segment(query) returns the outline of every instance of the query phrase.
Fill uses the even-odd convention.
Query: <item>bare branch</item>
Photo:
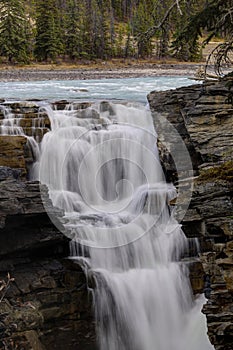
[[[7,292],[10,287],[11,282],[15,281],[14,280],[14,277],[13,279],[8,271],[7,277],[7,281],[3,280],[5,279],[1,280],[0,281],[0,293],[1,291],[0,299],[0,303],[2,302]]]
[[[233,40],[229,41],[231,42],[221,43],[212,51],[208,57],[207,62],[206,60],[205,70],[204,74],[205,78],[208,77],[207,69],[211,66],[211,62],[213,62],[214,70],[216,74],[216,75],[220,77],[224,75],[223,69],[226,68],[230,68],[233,64]]]
[[[176,2],[177,8],[181,16],[183,15],[182,10],[181,11],[179,0],[176,0]]]
[[[163,28],[163,27],[169,16],[172,10],[176,7],[181,15],[182,15],[182,12],[180,6],[180,0],[174,0],[173,4],[169,7],[161,21],[158,24],[151,27],[145,32],[138,35],[138,39],[137,41],[138,47],[144,43],[149,41],[155,34],[159,29]]]
[[[169,8],[165,14],[163,18],[159,24],[151,27],[145,32],[141,34],[140,34],[139,38],[139,42],[145,41],[145,39],[148,40],[153,37],[157,30],[158,30],[163,26],[167,19],[170,13],[173,9],[176,5],[177,7],[177,1],[179,5],[179,0],[176,0]]]
[[[223,14],[219,19],[216,24],[217,29],[218,28],[221,28],[223,26],[224,28],[224,23],[226,23],[227,19],[228,16],[230,20],[230,22],[233,22],[233,7],[230,7],[232,8],[227,9],[225,13],[223,13]]]

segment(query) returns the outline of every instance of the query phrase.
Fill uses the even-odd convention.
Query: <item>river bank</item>
[[[149,77],[158,76],[192,76],[204,65],[201,63],[165,63],[167,64],[153,63],[130,62],[123,64],[114,64],[107,62],[102,62],[101,64],[91,65],[68,66],[50,65],[41,65],[21,67],[4,66],[0,68],[0,81],[28,81],[51,80],[75,80],[98,79],[123,78]]]

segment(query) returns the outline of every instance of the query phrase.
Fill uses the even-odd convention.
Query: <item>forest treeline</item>
[[[209,8],[218,4],[221,0],[90,0],[0,0],[0,56],[1,62],[21,62],[28,63],[33,60],[55,62],[59,57],[63,60],[96,59],[106,59],[118,57],[147,57],[154,56],[158,58],[173,56],[183,60],[197,60],[200,56],[200,47],[198,39],[201,33],[201,29],[208,31],[214,23],[210,24],[209,28],[205,24],[201,25],[198,15],[206,11],[206,24],[210,17]],[[219,27],[217,34],[225,36],[226,32]],[[226,0],[222,3],[232,5],[232,0]],[[191,20],[195,21],[188,30]]]

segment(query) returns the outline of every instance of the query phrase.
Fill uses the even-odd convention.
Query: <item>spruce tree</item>
[[[93,12],[93,19],[92,17],[93,23],[93,49],[94,53],[97,58],[106,59],[107,59],[110,53],[110,45],[109,47],[110,39],[110,22],[109,15],[108,11],[109,7],[107,7],[108,2],[103,0],[97,0],[99,1],[94,1]]]
[[[233,17],[233,4],[232,0],[210,0],[205,2],[204,6],[199,6],[199,9],[189,16],[185,24],[180,31],[176,33],[175,39],[172,44],[175,55],[180,58],[193,59],[195,59],[197,56],[199,45],[198,41],[202,34],[203,30],[207,31],[209,35],[205,41],[204,44],[208,43],[213,36],[220,34],[226,37],[226,39],[232,42],[233,26],[232,15]]]
[[[111,27],[109,15],[109,0],[87,0],[85,3],[83,25],[83,33],[82,40],[83,54],[85,54],[86,58],[98,58],[105,59],[109,57],[110,53],[110,41],[111,33],[110,35]]]
[[[39,60],[44,61],[50,60],[54,61],[63,51],[62,37],[61,33],[60,24],[59,10],[57,6],[56,0],[38,0],[37,6],[36,25],[35,53],[35,57]]]
[[[66,5],[65,26],[65,53],[73,60],[78,58],[81,57],[82,49],[82,42],[83,44],[82,37],[83,33],[82,22],[83,21],[82,17],[83,15],[81,2],[80,4],[78,0],[68,0]]]
[[[98,35],[98,28],[96,29],[98,18],[96,20],[96,2],[91,0],[84,2],[81,0],[67,0],[66,4],[65,29],[65,52],[70,58],[74,60],[78,58],[82,58],[91,59],[97,57],[95,45],[95,36]]]
[[[162,34],[157,30],[151,35],[144,35],[154,24],[159,21],[159,14],[158,12],[160,8],[160,0],[143,0],[134,8],[133,13],[132,25],[133,33],[134,37],[137,43],[138,51],[138,56],[143,57],[148,56],[152,54],[153,46],[152,40],[156,37],[157,38]]]
[[[164,57],[171,53],[183,60],[197,59],[199,54],[199,38],[203,30],[211,35],[206,39],[206,43],[214,35],[227,38],[229,45],[220,48],[220,54],[224,58],[225,48],[232,51],[232,34],[233,0],[119,0],[0,0],[0,55],[11,61],[27,61],[33,53],[38,60],[45,61],[54,61],[63,54],[74,60],[80,58],[94,59],[96,58],[107,59],[114,56],[123,57],[141,56],[145,57],[153,54],[155,44],[157,49],[156,53],[158,57]]]
[[[1,0],[0,5],[0,55],[6,57],[9,62],[29,62],[30,33],[30,29],[29,20],[25,12],[25,2],[21,0]]]
[[[169,45],[172,32],[171,31],[171,24],[174,20],[174,16],[175,12],[172,12],[167,18],[167,19],[161,26],[157,33],[157,37],[158,41],[157,46],[157,56],[160,58],[168,56],[169,50]],[[165,0],[157,2],[154,18],[157,18],[157,22],[161,21],[161,20],[165,15],[166,11],[172,4],[172,0]]]

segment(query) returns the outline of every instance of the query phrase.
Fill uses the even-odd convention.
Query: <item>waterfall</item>
[[[20,122],[21,118],[16,118],[14,114],[12,113],[10,108],[6,106],[1,105],[0,107],[0,111],[1,111],[3,115],[3,119],[0,120],[0,134],[3,135],[24,135],[24,133],[22,127],[20,126]]]
[[[194,297],[191,289],[187,265],[182,260],[188,249],[188,241],[178,223],[173,217],[169,202],[176,197],[176,189],[171,185],[166,183],[159,160],[155,133],[150,112],[142,106],[133,104],[114,104],[105,102],[94,104],[83,111],[70,107],[62,111],[46,107],[51,123],[51,131],[44,136],[41,145],[39,176],[41,182],[48,185],[50,196],[55,206],[65,211],[62,220],[65,234],[71,238],[70,251],[71,258],[84,261],[95,283],[94,298],[99,347],[102,350],[207,350],[213,349],[206,335],[205,316],[200,312],[204,301],[202,296]]]
[[[35,120],[32,120],[32,126],[31,131],[32,129],[32,136],[30,136],[26,134],[24,129],[21,125],[21,121],[23,117],[23,115],[19,113],[13,113],[10,107],[6,105],[6,107],[4,104],[0,105],[0,111],[2,112],[3,116],[3,117],[0,121],[0,135],[5,136],[21,136],[26,137],[27,141],[28,144],[32,152],[33,157],[34,159],[34,163],[32,166],[32,172],[37,163],[38,164],[39,164],[39,160],[40,152],[39,148],[38,141],[36,138],[36,136],[33,132],[36,129]]]

